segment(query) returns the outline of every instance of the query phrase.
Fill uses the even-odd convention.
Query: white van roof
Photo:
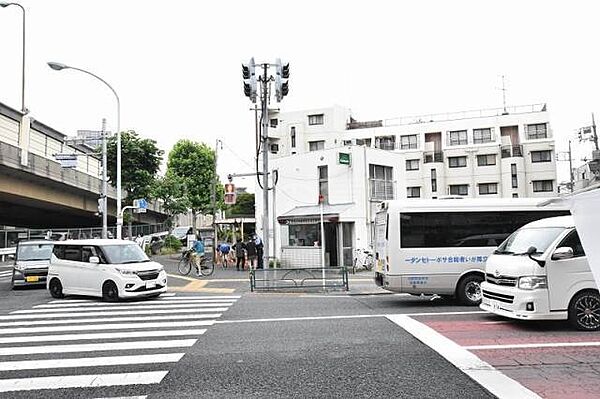
[[[131,244],[138,245],[133,241],[128,240],[108,239],[85,239],[83,240],[69,240],[54,242],[53,241],[54,245],[83,245],[92,246],[113,245],[127,245]]]
[[[441,199],[406,199],[385,201],[380,204],[379,209],[383,209],[387,208],[387,212],[444,212],[508,210],[519,211],[538,210],[542,211],[546,210],[550,211],[557,210],[568,210],[567,206],[563,204],[552,203],[544,206],[540,205],[548,203],[548,198],[445,198]]]
[[[557,216],[559,217],[554,217],[542,219],[528,223],[527,225],[523,226],[523,228],[537,228],[554,227],[571,228],[575,227],[574,220],[572,216]]]

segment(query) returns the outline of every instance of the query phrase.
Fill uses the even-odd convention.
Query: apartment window
[[[468,144],[467,134],[467,130],[463,130],[459,131],[452,131],[448,132],[448,144],[452,146],[457,145],[464,145]]]
[[[291,127],[290,130],[291,143],[291,147],[294,148],[296,147],[296,129],[295,127]]]
[[[547,126],[546,122],[541,124],[532,124],[526,125],[527,135],[528,139],[538,139],[547,138]]]
[[[531,151],[531,161],[532,163],[551,162],[551,155],[552,151],[550,150],[545,150],[541,151]]]
[[[431,188],[432,192],[437,192],[437,174],[436,169],[431,169]]]
[[[512,198],[518,198],[519,197],[518,193],[513,193],[512,196]]]
[[[365,138],[363,139],[356,139],[356,145],[363,146],[371,147],[371,138]]]
[[[449,187],[449,191],[450,195],[456,195],[467,196],[468,194],[468,185],[464,184],[465,185],[450,185]]]
[[[482,195],[497,194],[498,192],[498,187],[497,183],[482,183],[478,185],[479,190],[479,194]]]
[[[517,166],[517,165],[513,163],[512,165],[511,163],[511,172],[512,188],[518,188]]]
[[[395,136],[382,136],[380,137],[376,137],[375,140],[375,147],[380,149],[387,150],[394,150],[395,148]]]
[[[412,171],[419,170],[419,159],[412,159],[410,160],[406,160],[406,170],[408,171]]]
[[[328,203],[328,166],[319,166],[318,168],[319,180],[319,195],[323,197],[324,203]]]
[[[315,114],[313,115],[308,115],[308,124],[311,125],[323,125],[324,123],[324,114]]]
[[[477,155],[477,160],[478,166],[489,166],[496,165],[496,155],[494,154],[488,154],[484,155]]]
[[[474,129],[473,132],[473,143],[476,144],[488,143],[493,141],[492,134],[492,129],[490,128],[483,128],[479,129]]]
[[[270,119],[270,127],[275,128],[277,128],[278,124],[278,120],[277,118],[274,118]]]
[[[533,192],[552,192],[553,190],[553,180],[537,180],[539,181],[534,181],[532,182],[533,186]]]
[[[369,164],[369,171],[370,185],[371,199],[380,200],[389,200],[393,199],[393,168],[388,166]]]
[[[310,141],[309,144],[309,151],[315,151],[324,150],[324,147],[325,141],[323,140],[319,141]]]
[[[352,145],[352,140],[343,140],[343,146],[348,146]]]
[[[467,160],[466,156],[461,156],[457,157],[448,157],[449,168],[453,168],[466,167],[466,164]]]
[[[420,187],[407,187],[407,198],[420,198]]]
[[[402,135],[404,136],[400,136],[400,141],[401,149],[417,149],[418,147],[418,140],[417,135]]]

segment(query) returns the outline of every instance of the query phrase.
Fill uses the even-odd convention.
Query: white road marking
[[[19,321],[0,323],[0,328],[8,327],[23,326],[68,324],[91,323],[118,322],[154,321],[177,320],[211,319],[217,319],[222,316],[222,313],[209,313],[205,314],[190,314],[176,315],[168,314],[157,316],[127,317],[90,318],[76,319],[43,320],[25,321]],[[70,328],[78,328],[77,326],[73,326]]]
[[[97,399],[147,399],[147,395],[142,395],[144,396],[132,396],[122,397],[124,396],[116,397],[112,397],[98,398],[94,398]]]
[[[93,302],[85,303],[72,303],[50,304],[46,304],[33,306],[34,309],[56,309],[74,307],[105,307],[118,308],[130,306],[143,306],[147,307],[166,306],[171,305],[176,306],[182,304],[209,304],[216,303],[223,304],[225,303],[231,305],[236,301],[232,299],[228,300],[217,299],[213,300],[201,299],[200,300],[192,299],[191,300],[179,301],[172,301],[160,300],[149,302],[130,303],[132,302],[119,303]]]
[[[113,356],[82,358],[53,359],[45,360],[35,360],[0,362],[0,371],[34,370],[41,369],[73,368],[86,367],[109,366],[121,365],[142,364],[176,363],[186,354],[182,353],[169,353],[167,354],[135,355],[136,356]]]
[[[129,305],[117,307],[108,306],[86,307],[76,308],[78,307],[45,309],[33,309],[21,310],[10,312],[10,314],[40,313],[55,312],[80,312],[106,310],[127,310],[160,309],[190,308],[202,308],[219,307],[230,306],[231,303],[203,303],[199,304],[169,304],[152,306],[152,307],[136,305],[130,306]]]
[[[12,276],[13,272],[11,271],[0,271],[0,276]]]
[[[469,377],[474,380],[494,395],[501,399],[507,399],[518,398],[522,399],[531,398],[541,399],[538,395],[505,375],[480,359],[475,355],[426,325],[417,321],[406,315],[389,315],[388,319],[402,328],[446,359]]]
[[[115,374],[80,375],[41,377],[0,380],[0,392],[22,391],[31,390],[51,389],[74,388],[101,387],[106,386],[159,384],[169,371],[153,371],[147,372]]]
[[[591,342],[574,342],[552,343],[543,343],[521,344],[492,345],[481,345],[465,346],[462,348],[469,350],[481,350],[516,349],[545,348],[577,347],[591,347],[600,346],[600,342],[593,341]]]
[[[171,348],[192,347],[197,341],[197,339],[184,339],[180,340],[167,340],[145,341],[120,342],[85,344],[54,345],[15,347],[6,347],[0,348],[0,356],[8,356],[34,354],[65,353],[85,352],[108,351],[134,350],[143,349],[160,349]]]
[[[0,320],[19,320],[38,319],[61,318],[86,317],[97,316],[107,316],[142,315],[155,315],[164,314],[185,313],[190,314],[199,313],[224,312],[229,309],[226,307],[218,307],[216,308],[184,309],[170,309],[164,310],[160,309],[129,311],[102,311],[82,313],[58,313],[36,314],[18,314],[14,315],[0,316]]]
[[[106,330],[142,329],[176,328],[181,327],[187,327],[210,326],[215,322],[212,320],[197,320],[195,321],[156,322],[140,323],[95,324],[72,326],[68,325],[64,326],[36,327],[8,328],[0,329],[0,335],[9,334],[20,334],[43,333],[67,331],[72,331],[75,329],[78,331]],[[4,338],[0,338],[0,341]]]
[[[207,295],[199,296],[189,295],[179,296],[175,296],[175,293],[171,293],[169,294],[162,294],[158,299],[146,300],[148,301],[132,302],[133,303],[142,303],[149,302],[156,303],[157,301],[174,300],[180,300],[203,299],[240,299],[242,296],[213,296]],[[47,303],[51,304],[72,303],[102,303],[100,299],[62,299],[60,300],[53,300]],[[170,295],[165,297],[164,295]]]
[[[203,335],[207,329],[188,329],[186,330],[171,330],[149,331],[120,332],[112,333],[99,333],[77,334],[47,335],[33,336],[7,337],[0,338],[0,344],[19,343],[42,342],[70,341],[83,340],[120,339],[150,337],[166,337]]]

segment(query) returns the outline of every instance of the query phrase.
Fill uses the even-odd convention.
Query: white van
[[[544,219],[527,224],[513,234],[497,248],[486,262],[486,281],[481,284],[483,298],[480,307],[484,310],[506,317],[529,320],[569,320],[572,325],[581,330],[591,331],[600,329],[600,296],[571,215]]]
[[[93,239],[91,240],[75,240],[59,242],[55,242],[48,272],[47,286],[53,298],[61,298],[65,295],[73,294],[102,297],[105,301],[115,301],[120,298],[143,297],[155,297],[167,291],[167,277],[162,265],[150,260],[143,251],[135,242],[121,240]]]

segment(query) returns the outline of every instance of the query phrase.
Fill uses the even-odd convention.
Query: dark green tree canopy
[[[235,205],[231,205],[226,208],[226,214],[228,217],[237,216],[246,216],[255,215],[255,195],[252,193],[241,193],[237,195],[237,196]]]
[[[142,139],[134,130],[121,132],[121,169],[122,187],[127,193],[126,202],[129,203],[138,198],[144,198],[148,199],[152,198],[152,192],[155,178],[160,166],[164,152],[158,148],[155,141],[150,139]],[[107,172],[112,186],[116,186],[116,155],[117,139],[115,135],[109,139],[107,146],[107,155],[108,167]]]
[[[153,197],[162,201],[162,209],[168,216],[168,222],[170,227],[174,216],[186,212],[190,205],[186,193],[185,183],[182,178],[176,176],[171,173],[168,173],[164,176],[156,179],[153,189]]]

